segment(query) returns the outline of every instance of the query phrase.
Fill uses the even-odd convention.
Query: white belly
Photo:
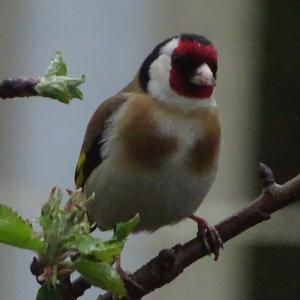
[[[89,203],[88,208],[89,214],[101,229],[105,230],[114,228],[115,224],[119,222],[128,220],[133,217],[136,213],[140,214],[141,220],[137,230],[142,230],[153,231],[162,226],[178,222],[192,214],[199,206],[208,191],[215,176],[215,170],[201,177],[191,174],[180,165],[168,164],[164,165],[161,170],[153,172],[137,173],[133,171],[127,171],[119,167],[116,159],[112,157],[104,161],[99,168],[94,171],[87,182],[85,189],[88,194],[95,192],[95,199]]]

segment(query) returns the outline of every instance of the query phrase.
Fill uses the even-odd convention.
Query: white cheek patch
[[[148,83],[148,90],[150,94],[157,98],[165,97],[169,98],[171,95],[168,94],[172,91],[171,90],[169,83],[169,74],[171,67],[171,58],[169,55],[165,54],[161,54],[151,65],[149,71],[149,75],[150,79]]]
[[[165,97],[169,98],[173,95],[170,94],[172,91],[169,84],[169,74],[171,67],[171,56],[173,52],[178,46],[179,42],[179,38],[175,38],[170,41],[161,49],[160,54],[156,60],[151,64],[149,71],[150,79],[148,85],[148,90],[153,96],[157,98]]]
[[[174,50],[178,47],[179,43],[179,38],[174,38],[163,47],[162,46],[161,53],[163,53],[167,54],[171,56]]]

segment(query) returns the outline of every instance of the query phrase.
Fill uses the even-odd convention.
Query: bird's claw
[[[190,218],[196,222],[197,222],[198,228],[198,232],[197,234],[198,238],[202,240],[207,251],[209,255],[214,254],[214,260],[217,260],[219,256],[221,247],[223,250],[223,242],[219,234],[219,233],[214,226],[210,225],[207,221],[202,218],[195,216],[191,216]]]

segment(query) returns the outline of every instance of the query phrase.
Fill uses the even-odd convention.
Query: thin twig
[[[37,96],[38,94],[36,90],[35,91],[35,86],[40,82],[40,78],[17,78],[13,79],[7,79],[0,82],[0,98],[6,99],[7,98],[22,97]]]

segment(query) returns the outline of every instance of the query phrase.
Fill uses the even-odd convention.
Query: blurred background
[[[0,101],[0,201],[14,207],[21,215],[30,219],[38,215],[41,205],[46,199],[52,187],[72,188],[74,170],[86,125],[92,113],[101,102],[123,87],[134,75],[142,61],[155,45],[169,36],[183,32],[191,32],[205,35],[214,42],[219,52],[219,69],[216,97],[221,116],[223,139],[219,172],[213,188],[197,213],[215,223],[245,205],[261,191],[257,173],[259,160],[269,164],[281,182],[300,172],[300,93],[299,86],[300,22],[300,1],[257,1],[230,0],[226,1],[202,0],[181,1],[177,0],[121,0],[92,0],[88,1],[70,0],[60,1],[0,0],[0,80],[16,76],[36,76],[42,74],[56,50],[61,50],[72,76],[86,74],[87,80],[83,87],[84,101],[73,101],[69,106],[45,99],[20,99]],[[218,263],[207,257],[194,264],[172,283],[149,295],[145,299],[255,300],[300,299],[300,262],[299,205],[294,205],[274,215],[272,220],[256,227],[226,244]],[[0,245],[0,298],[8,300],[34,299],[38,286],[29,271],[32,253]],[[162,229],[151,235],[139,235],[129,238],[122,260],[124,268],[133,271],[158,253],[160,249],[183,243],[196,235],[195,223],[186,220],[175,226]],[[100,291],[95,289],[88,291],[82,299],[95,299]]]

